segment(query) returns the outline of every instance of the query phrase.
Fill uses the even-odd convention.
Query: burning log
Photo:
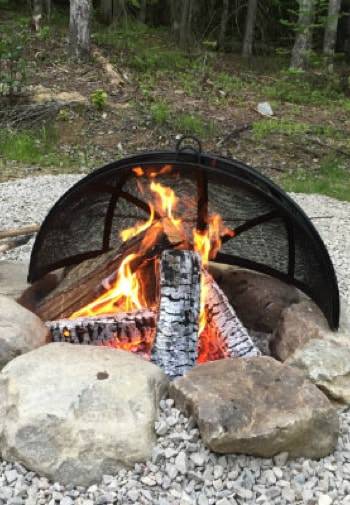
[[[148,229],[123,243],[120,248],[112,250],[95,258],[87,260],[72,268],[58,287],[49,294],[36,308],[36,313],[44,320],[56,320],[70,317],[74,312],[95,300],[109,289],[116,277],[119,268],[128,255],[140,251],[130,265],[133,271],[145,265],[151,260],[160,255],[163,250],[178,246],[182,239],[178,236],[178,242],[173,235],[170,239],[164,232],[160,232],[156,222],[153,226],[157,234],[157,240],[149,243],[144,240],[150,229]]]
[[[113,316],[80,318],[72,320],[68,319],[63,319],[56,321],[49,321],[46,324],[50,331],[53,342],[66,342],[74,344],[97,345],[106,345],[150,356],[151,347],[153,342],[155,332],[156,318],[155,313],[147,309],[146,310],[136,311],[132,313],[120,313]]]
[[[168,250],[163,252],[160,263],[159,284],[160,295],[156,337],[152,351],[152,360],[161,367],[170,379],[180,376],[194,366],[197,356],[197,347],[199,323],[201,261],[198,254],[191,251]]]
[[[209,359],[218,359],[226,357],[249,357],[262,355],[256,347],[250,337],[247,331],[240,321],[224,293],[213,278],[207,271],[203,271],[205,291],[206,291],[206,307],[207,323],[206,327],[201,335],[199,353],[203,362]],[[216,345],[216,349],[212,348]]]

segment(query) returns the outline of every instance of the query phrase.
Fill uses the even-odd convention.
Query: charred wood
[[[155,333],[156,316],[151,310],[143,310],[130,313],[122,313],[111,316],[100,316],[85,318],[78,318],[73,320],[67,319],[63,319],[56,321],[49,321],[46,324],[50,331],[51,337],[53,342],[66,342],[74,344],[95,345],[107,345],[149,356]]]
[[[152,360],[163,369],[168,377],[175,378],[182,375],[194,366],[197,356],[197,345],[199,324],[201,261],[197,253],[190,251],[168,250],[163,252],[160,263],[159,284],[159,307],[156,337],[152,352]]]
[[[203,271],[205,288],[207,293],[206,302],[207,325],[201,336],[199,354],[207,353],[209,359],[217,359],[227,357],[249,357],[262,355],[256,346],[255,346],[246,329],[240,321],[224,293],[213,278],[208,272]],[[204,349],[205,346],[211,346],[211,348]],[[216,349],[212,348],[216,346]]]

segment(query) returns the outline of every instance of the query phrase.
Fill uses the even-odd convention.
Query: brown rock
[[[314,302],[307,300],[292,305],[284,310],[274,334],[271,347],[273,356],[284,362],[297,348],[302,346],[311,339],[324,337],[325,332],[329,331],[329,326],[324,316],[321,311]]]
[[[267,457],[286,451],[293,457],[306,457],[319,458],[327,455],[334,450],[338,439],[339,423],[337,415],[326,396],[299,371],[282,364],[269,357],[257,357],[246,359],[228,359],[204,364],[196,367],[170,385],[170,394],[175,400],[175,405],[196,418],[204,443],[212,450],[221,453],[241,453]]]
[[[275,330],[283,310],[292,304],[300,301],[300,294],[296,288],[276,279],[272,277],[247,270],[237,268],[225,265],[210,263],[210,271],[218,283],[225,293],[240,319],[247,328],[252,330],[265,332],[269,333]]]

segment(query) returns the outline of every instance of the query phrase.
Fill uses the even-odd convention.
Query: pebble
[[[182,452],[179,452],[175,460],[175,464],[178,471],[182,474],[186,474],[188,465],[187,464],[187,456],[185,452],[184,451],[180,451]]]
[[[332,505],[333,501],[333,500],[330,496],[323,494],[321,494],[318,499],[318,505]]]

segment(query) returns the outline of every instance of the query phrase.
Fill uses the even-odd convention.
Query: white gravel
[[[350,505],[350,409],[341,414],[341,434],[336,452],[332,455],[319,461],[300,459],[286,462],[287,455],[281,455],[273,460],[234,455],[226,457],[212,454],[204,447],[193,423],[172,407],[171,401],[163,401],[161,414],[155,428],[160,435],[152,460],[129,471],[120,471],[116,476],[105,476],[101,484],[92,486],[88,489],[64,487],[28,472],[20,465],[0,461],[0,505],[37,505],[41,504],[82,505],[122,504],[187,505],[302,504],[311,505]],[[73,175],[45,176],[0,184],[0,229],[35,222],[40,223],[57,198],[82,176]],[[312,219],[328,247],[335,265],[343,298],[350,303],[350,204],[318,195],[299,195],[292,195]],[[2,256],[17,261],[29,260],[31,243]]]

